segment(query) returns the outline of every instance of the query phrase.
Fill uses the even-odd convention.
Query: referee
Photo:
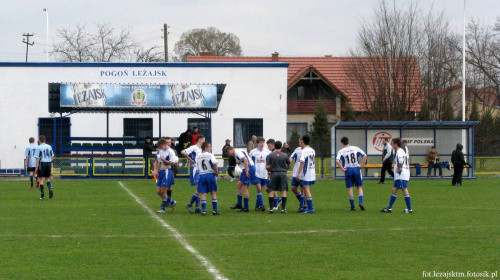
[[[290,166],[290,162],[289,157],[287,154],[281,152],[282,146],[282,141],[275,141],[275,150],[267,157],[266,168],[271,172],[269,186],[270,191],[269,194],[269,203],[270,207],[269,212],[271,215],[278,208],[272,208],[271,205],[274,205],[274,197],[277,196],[277,191],[280,191],[282,196],[282,207],[281,214],[287,214],[286,208],[288,185],[287,171]]]

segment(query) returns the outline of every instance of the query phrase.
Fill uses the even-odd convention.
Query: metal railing
[[[54,157],[52,172],[53,176],[72,177],[143,177],[152,176],[155,157],[144,158],[139,156],[127,157],[117,156],[119,157],[79,156]],[[474,174],[482,175],[489,174],[500,174],[500,156],[496,155],[490,156],[478,156],[474,157]],[[330,155],[320,156],[316,156],[316,175],[320,178],[326,178],[343,177],[343,172],[336,167],[335,159]],[[185,158],[179,158],[177,177],[189,177],[190,173],[190,166],[189,161]],[[216,157],[218,161],[219,171],[222,176],[227,176],[228,158]],[[363,176],[370,177],[376,172],[378,172],[377,168],[365,168]],[[293,169],[293,163],[287,173],[291,176]],[[452,174],[453,170],[447,171]],[[424,169],[421,173],[425,173]]]

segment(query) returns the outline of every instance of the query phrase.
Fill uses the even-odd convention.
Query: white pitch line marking
[[[496,228],[500,227],[500,225],[470,226],[452,226],[438,227],[390,228],[344,229],[320,229],[316,230],[294,231],[259,232],[252,232],[220,233],[189,234],[184,234],[183,237],[203,237],[226,236],[250,236],[273,235],[278,235],[289,234],[291,235],[308,233],[315,234],[332,233],[353,232],[376,231],[399,231],[428,230],[444,230],[475,229]],[[0,234],[0,238],[4,237],[23,238],[151,238],[172,237],[176,236],[174,234],[162,235],[136,235],[132,234],[118,235],[75,235],[47,234],[43,235],[27,234]]]
[[[215,279],[222,280],[227,280],[227,278],[223,276],[207,258],[202,255],[192,246],[189,243],[184,237],[184,236],[162,219],[152,210],[146,205],[133,193],[129,189],[125,187],[121,181],[119,183],[122,188],[129,193],[129,195],[133,197],[137,203],[143,207],[150,215],[152,217],[162,225],[163,227],[168,229],[172,234],[175,239],[187,250],[193,254],[196,258],[200,260],[202,264],[206,267],[207,271],[215,277]]]

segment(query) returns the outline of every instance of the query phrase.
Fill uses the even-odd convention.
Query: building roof
[[[469,90],[471,89],[466,89],[466,99],[472,101],[481,103],[488,106],[496,107],[500,107],[500,100],[498,97],[498,91],[495,89],[490,87],[488,88],[484,88]],[[462,84],[458,84],[456,85],[434,91],[433,93],[438,95],[443,94],[454,92],[462,92]]]
[[[369,64],[371,58],[347,57],[334,57],[330,56],[320,57],[280,57],[276,54],[266,57],[244,57],[222,56],[213,56],[209,53],[198,56],[187,57],[187,62],[284,62],[289,63],[288,72],[288,80],[287,85],[289,89],[295,85],[310,69],[314,69],[317,74],[328,84],[339,91],[343,96],[349,99],[355,111],[368,111],[367,105],[365,101],[360,87],[354,83],[348,78],[347,74],[348,68],[364,60]],[[421,95],[423,91],[418,67],[417,66],[411,78],[414,80],[412,87]],[[420,97],[414,103],[412,107],[412,111],[420,111],[421,99]],[[387,63],[383,62],[380,67],[385,69]]]

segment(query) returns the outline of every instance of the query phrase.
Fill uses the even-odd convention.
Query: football
[[[234,173],[235,177],[239,177],[241,175],[242,169],[237,165],[235,168]]]
[[[173,161],[176,165],[177,164],[179,163],[179,159],[176,155],[173,159]]]

